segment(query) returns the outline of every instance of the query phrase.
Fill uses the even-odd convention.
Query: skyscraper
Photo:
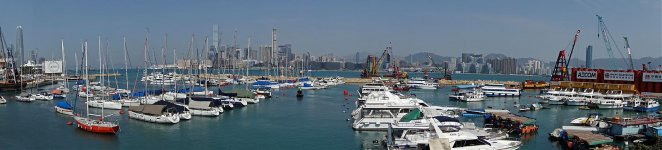
[[[360,62],[359,58],[360,60],[359,56],[359,52],[357,52],[355,56],[355,63],[358,63],[356,64],[360,63]]]
[[[19,67],[20,66],[24,64],[24,52],[23,35],[22,26],[17,26],[16,44],[17,47],[16,51],[21,53],[20,57],[21,55],[20,61]]]
[[[586,49],[586,66],[584,67],[588,68],[592,68],[592,46],[590,45],[588,45]]]

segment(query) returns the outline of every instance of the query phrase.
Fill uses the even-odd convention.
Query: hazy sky
[[[459,56],[461,52],[501,53],[515,57],[532,57],[552,61],[559,50],[567,46],[577,29],[582,30],[578,44],[579,51],[574,57],[584,58],[584,48],[589,44],[594,45],[594,58],[608,57],[602,41],[597,38],[597,14],[602,15],[619,46],[624,46],[622,36],[629,36],[634,58],[649,56],[658,57],[662,55],[661,22],[661,0],[572,0],[550,1],[512,0],[438,1],[385,1],[381,0],[349,1],[260,1],[248,0],[226,1],[165,1],[106,0],[56,1],[4,0],[0,6],[0,26],[9,42],[14,44],[16,25],[23,25],[26,50],[38,49],[39,55],[50,58],[52,52],[59,58],[59,41],[64,38],[67,54],[70,58],[74,52],[80,52],[80,40],[89,40],[91,59],[96,58],[97,36],[110,41],[111,57],[116,57],[119,62],[123,56],[121,39],[124,34],[127,38],[133,65],[142,64],[145,29],[150,28],[150,46],[160,54],[164,34],[169,34],[169,49],[176,48],[179,56],[185,55],[192,34],[196,34],[196,43],[200,49],[205,35],[211,36],[212,24],[219,24],[223,33],[222,42],[227,44],[232,42],[232,31],[238,30],[238,44],[245,48],[248,37],[252,37],[252,46],[269,45],[271,28],[279,28],[279,44],[291,43],[295,53],[308,51],[315,55],[332,52],[340,56],[349,55],[359,51],[371,51],[378,53],[392,40],[395,54],[403,56],[415,52],[432,52],[446,56]],[[172,50],[168,50],[168,58],[172,58]]]

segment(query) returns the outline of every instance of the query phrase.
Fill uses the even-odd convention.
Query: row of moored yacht
[[[462,123],[457,119],[464,109],[455,107],[433,106],[429,105],[424,101],[412,95],[405,95],[392,90],[391,88],[381,83],[372,83],[363,85],[359,91],[359,97],[357,101],[357,108],[352,111],[351,116],[353,121],[351,126],[354,130],[365,131],[388,131],[387,136],[382,140],[381,145],[388,149],[427,149],[437,146],[435,143],[444,142],[452,147],[451,149],[518,149],[522,143],[518,141],[504,140],[505,136],[494,137],[489,135],[485,129],[476,129],[473,123]],[[440,142],[429,142],[436,140]],[[439,139],[448,139],[443,141]]]
[[[655,111],[659,109],[659,103],[652,99],[642,98],[634,94],[624,92],[620,90],[607,90],[603,91],[591,89],[585,89],[568,88],[564,89],[554,89],[546,91],[539,96],[541,99],[546,100],[549,104],[556,105],[585,106],[593,108],[608,109],[618,109],[622,108],[626,110],[642,111],[645,112]]]

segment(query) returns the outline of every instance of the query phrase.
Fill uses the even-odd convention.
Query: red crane
[[[571,58],[574,51],[575,47],[580,31],[578,29],[573,39],[570,54],[568,55],[568,59],[566,59],[566,56],[565,49],[562,49],[559,53],[551,78],[551,81],[565,81],[569,80],[568,69],[570,61]]]

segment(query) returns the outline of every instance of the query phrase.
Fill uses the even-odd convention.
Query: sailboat
[[[95,98],[91,100],[88,100],[85,102],[88,106],[97,108],[101,108],[118,110],[122,109],[122,105],[119,101],[109,100],[107,94],[103,94],[100,96],[102,97]],[[99,68],[103,73],[104,69],[101,55],[101,37],[99,37]],[[108,88],[103,84],[103,75],[101,80],[100,85],[96,86],[97,87],[103,87],[101,88],[96,88],[102,93]],[[87,91],[93,89],[89,86],[89,82],[86,82],[87,85],[84,87],[88,87]]]
[[[55,89],[51,91],[53,98],[66,98],[66,94],[70,92],[69,91],[67,84],[67,80],[68,79],[64,78],[63,83],[64,81],[63,85],[61,85]],[[66,77],[66,61],[65,56],[64,45],[63,40],[61,40],[61,44],[62,62],[63,72],[62,76],[64,77]]]
[[[125,107],[136,106],[140,105],[140,100],[134,98],[128,97],[130,92],[124,94],[128,94],[126,98],[120,95],[123,93],[118,93],[120,94],[119,99],[120,103]],[[125,71],[126,89],[128,92],[129,88],[129,84],[128,67],[128,52],[126,44],[126,39],[127,38],[123,37],[123,45],[124,53]]]
[[[73,116],[73,107],[65,100],[61,101],[58,101],[54,107],[56,112],[59,113],[71,116]]]
[[[102,106],[102,114],[100,115],[89,114],[89,105],[86,105],[86,112],[85,116],[80,116],[79,114],[75,116],[74,117],[75,120],[78,128],[91,132],[96,133],[114,134],[118,133],[120,128],[119,124],[112,122],[106,121],[104,120],[106,116],[103,116],[103,110],[104,108]],[[85,82],[88,87],[89,85],[88,61],[87,52],[87,42],[85,42],[84,50],[85,60],[85,72],[86,80]],[[101,118],[99,119],[94,119],[89,116],[98,116]],[[86,100],[89,101],[89,97],[86,97]]]

